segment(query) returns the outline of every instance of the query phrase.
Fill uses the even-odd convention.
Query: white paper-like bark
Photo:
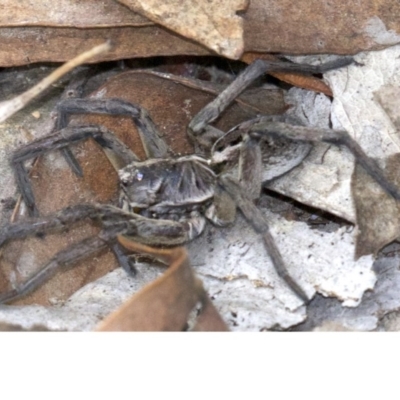
[[[204,236],[188,246],[192,263],[205,285],[216,306],[232,329],[243,330],[260,330],[275,327],[286,328],[304,321],[307,312],[300,301],[277,275],[268,257],[260,239],[243,219],[239,218],[234,227],[227,229],[209,229]],[[271,230],[278,246],[283,255],[289,271],[311,298],[317,291],[326,296],[338,297],[346,306],[353,307],[358,305],[365,291],[373,288],[376,278],[371,268],[373,261],[371,256],[363,257],[354,262],[353,231],[343,228],[331,233],[311,229],[306,223],[289,221],[264,210],[270,222]]]
[[[382,105],[382,98],[379,93],[391,87],[398,88],[400,81],[400,45],[385,50],[359,54],[354,57],[356,62],[352,65],[323,75],[335,95],[330,113],[329,101],[324,95],[311,93],[300,89],[290,89],[287,100],[295,106],[291,111],[309,125],[327,127],[331,124],[333,129],[345,129],[362,147],[367,154],[383,162],[383,158],[398,152],[400,148],[400,140],[398,130]],[[354,165],[353,157],[346,149],[319,144],[302,165],[280,179],[272,183],[269,187],[308,205],[328,211],[352,222],[355,222],[355,211],[350,192],[350,183]],[[315,62],[326,61],[328,57],[294,57],[297,62]]]

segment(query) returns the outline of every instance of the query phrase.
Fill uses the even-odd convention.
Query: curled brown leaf
[[[188,317],[199,301],[202,305],[202,310],[193,330],[202,330],[225,331],[227,327],[215,309],[204,289],[202,283],[195,275],[190,265],[187,254],[184,248],[180,247],[169,249],[157,249],[137,243],[120,235],[117,240],[128,250],[148,254],[169,265],[168,270],[159,278],[152,282],[126,302],[116,311],[110,315],[97,327],[97,331],[182,331],[187,325]]]

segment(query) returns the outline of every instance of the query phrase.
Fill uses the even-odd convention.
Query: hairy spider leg
[[[240,148],[240,155],[238,171],[238,178],[236,179],[229,174],[222,174],[219,178],[219,182],[223,189],[227,192],[234,203],[240,210],[253,229],[257,233],[262,237],[264,245],[275,269],[278,275],[298,297],[307,304],[310,299],[305,292],[295,280],[291,276],[285,264],[281,254],[270,232],[268,220],[253,202],[261,196],[262,180],[262,159],[260,143],[261,136],[256,134],[252,135],[246,133]]]
[[[90,237],[78,243],[74,244],[59,252],[41,269],[27,280],[17,287],[0,295],[0,303],[3,303],[15,300],[30,293],[40,286],[54,275],[57,270],[61,267],[67,267],[76,262],[98,252],[107,246],[107,242],[98,237]]]
[[[200,234],[204,227],[204,219],[194,217],[183,222],[168,220],[155,220],[124,211],[120,208],[108,205],[90,205],[86,204],[66,208],[53,215],[35,218],[3,226],[0,232],[0,247],[8,241],[27,237],[36,234],[42,234],[52,231],[59,231],[64,229],[68,226],[87,218],[101,223],[103,228],[98,236],[90,237],[59,252],[42,268],[35,273],[26,281],[17,287],[5,293],[0,295],[0,304],[22,297],[36,289],[47,280],[60,268],[64,266],[69,266],[82,259],[103,249],[109,245],[113,251],[117,244],[116,239],[119,234],[126,236],[145,244],[157,244],[180,245],[189,241]],[[120,265],[129,272],[134,272],[127,259],[126,264]],[[121,258],[127,257],[123,252]]]
[[[257,194],[261,187],[261,181],[257,176],[257,172],[261,166],[261,162],[257,143],[263,135],[278,136],[294,140],[312,142],[323,142],[346,146],[354,156],[356,160],[379,185],[395,199],[400,200],[400,190],[388,180],[374,159],[367,156],[357,142],[345,131],[339,131],[294,125],[282,122],[271,121],[271,117],[261,117],[251,121],[247,121],[241,125],[245,137],[241,149],[241,162],[239,166],[239,182],[228,176],[221,176],[220,181],[225,189],[235,201],[237,205],[253,228],[257,232],[263,236],[265,246],[278,274],[299,297],[306,301],[307,297],[302,289],[291,277],[286,268],[281,255],[268,229],[268,222],[251,200],[258,198]],[[255,176],[251,171],[256,170]]]
[[[71,79],[64,91],[61,98],[63,100],[70,98],[81,98],[83,94],[85,85],[86,85],[91,75],[90,72],[91,68],[84,66],[85,67],[78,68],[73,71]],[[59,150],[62,154],[70,167],[74,172],[78,176],[82,176],[82,171],[78,162],[69,147],[65,147]],[[53,133],[62,129],[67,126],[68,122],[67,123],[68,116],[65,116],[63,122],[63,117],[58,114],[58,118],[56,119],[55,128],[52,132]]]
[[[308,127],[293,125],[281,122],[273,122],[267,117],[262,117],[245,123],[248,134],[254,137],[258,135],[264,135],[279,136],[298,141],[317,142],[324,142],[333,144],[346,146],[354,156],[356,162],[358,162],[375,181],[389,194],[395,199],[400,200],[400,192],[399,188],[387,179],[383,171],[373,158],[368,157],[359,144],[345,131]]]
[[[39,156],[49,151],[57,149],[65,150],[71,144],[92,138],[105,149],[111,151],[117,158],[113,157],[109,157],[114,166],[118,168],[138,160],[137,156],[121,141],[112,133],[103,127],[97,126],[78,126],[74,127],[67,127],[50,136],[39,139],[30,143],[23,148],[14,152],[12,159],[12,164],[14,168],[16,179],[30,216],[36,216],[39,214],[36,206],[33,192],[27,171],[24,165],[25,160]],[[135,269],[134,265],[118,243],[112,246],[113,251],[116,256],[121,267],[131,275],[135,275]],[[66,152],[64,156],[68,155],[71,152]]]
[[[107,156],[117,171],[133,161],[138,161],[137,156],[122,142],[106,129],[98,127],[98,131],[89,132],[91,127],[81,127],[81,132],[72,128],[67,128],[70,116],[74,114],[96,114],[125,115],[131,117],[138,129],[147,157],[156,158],[167,156],[168,148],[146,110],[139,106],[119,99],[92,99],[66,98],[58,104],[58,116],[56,124],[57,133],[52,136],[53,141],[46,138],[35,141],[14,154],[12,161],[18,185],[30,216],[38,215],[33,193],[28,174],[23,163],[26,159],[32,158],[51,150],[59,148],[75,174],[82,177],[82,170],[79,164],[68,145],[74,142],[84,140],[91,137],[104,149]],[[121,266],[130,274],[135,274],[134,265],[125,254],[121,246],[117,242],[112,248]]]
[[[146,110],[140,106],[120,99],[111,99],[70,98],[62,101],[57,105],[58,117],[55,129],[60,130],[64,128],[68,125],[70,116],[76,114],[101,114],[126,116],[131,117],[138,130],[147,158],[162,158],[167,156],[168,148]],[[78,176],[82,176],[82,169],[70,150],[64,154],[71,168]]]
[[[270,257],[274,267],[278,275],[291,289],[297,296],[307,304],[309,302],[309,298],[305,292],[295,280],[290,275],[286,267],[281,254],[270,232],[268,222],[264,215],[247,195],[246,193],[239,183],[233,178],[229,176],[221,176],[220,181],[224,188],[234,200],[237,206],[243,214],[246,219],[255,231],[257,233],[262,237],[264,245]]]
[[[340,68],[351,64],[354,60],[349,57],[344,57],[334,61],[315,66],[304,64],[297,64],[286,62],[273,62],[262,60],[257,60],[252,63],[222,92],[211,102],[202,109],[190,122],[188,128],[188,134],[194,141],[207,148],[211,148],[213,142],[224,134],[209,124],[217,119],[224,110],[248,87],[258,78],[263,74],[274,71],[285,72],[294,72],[308,74],[321,74],[331,70]]]
[[[24,165],[26,160],[42,155],[50,151],[64,148],[68,145],[92,138],[98,142],[103,147],[108,148],[114,152],[126,165],[133,161],[138,160],[137,156],[122,142],[109,131],[103,127],[93,126],[86,126],[68,127],[50,136],[38,139],[15,151],[12,156],[11,163],[15,172],[16,180],[23,199],[27,207],[30,216],[36,216],[39,214],[35,204],[35,200],[32,188],[27,171]]]

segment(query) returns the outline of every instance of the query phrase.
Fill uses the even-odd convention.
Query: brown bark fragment
[[[87,0],[83,2],[59,0],[46,7],[40,2],[30,2],[26,0],[19,2],[8,0],[3,6],[0,21],[0,37],[2,44],[0,51],[0,66],[9,66],[27,64],[35,62],[54,61],[59,62],[69,60],[85,48],[98,44],[106,39],[112,39],[116,44],[114,51],[104,56],[102,60],[113,60],[127,58],[186,54],[195,55],[211,54],[212,52],[205,47],[164,28],[152,25],[144,26],[152,23],[111,0],[102,1]],[[358,3],[344,0],[333,0],[326,2],[315,0],[300,0],[295,3],[288,0],[252,0],[243,15],[244,23],[244,51],[249,52],[299,54],[317,54],[324,53],[353,54],[361,51],[381,49],[400,42],[400,3],[396,0],[364,0],[361,8]]]

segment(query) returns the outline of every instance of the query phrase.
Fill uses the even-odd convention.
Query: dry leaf
[[[2,0],[1,4],[0,23],[0,27],[31,27],[35,26],[40,27],[74,27],[79,28],[129,26],[150,26],[155,24],[139,14],[132,12],[128,12],[127,8],[119,4],[113,0],[104,1],[84,0],[57,0],[53,1],[50,8],[48,3],[42,1],[32,2],[28,0],[24,0],[16,2],[13,0]]]
[[[400,236],[400,202],[395,200],[392,196],[388,195],[377,182],[372,179],[360,166],[356,165],[352,180],[352,193],[354,200],[356,210],[357,226],[358,230],[356,248],[356,256],[357,258],[367,254],[377,254],[380,249]],[[386,160],[386,166],[385,170],[388,180],[395,183],[400,187],[400,179],[399,175],[400,161],[400,154],[394,154]]]
[[[400,22],[398,17],[400,12],[400,3],[396,0],[364,0],[361,8],[359,3],[345,0],[337,0],[326,2],[322,2],[318,0],[298,0],[295,4],[290,0],[252,0],[245,16],[245,51],[272,52],[291,54],[354,54],[361,51],[383,48],[400,42]]]
[[[233,59],[237,59],[242,55],[244,45],[243,38],[243,23],[242,18],[236,15],[237,11],[242,11],[247,7],[248,0],[210,0],[206,1],[198,0],[187,0],[184,2],[177,0],[162,1],[158,0],[148,0],[144,1],[136,0],[117,0],[128,6],[133,10],[145,16],[151,20],[187,38],[203,44],[218,54]]]
[[[111,39],[116,46],[113,52],[104,55],[103,60],[109,60],[166,55],[201,55],[212,54],[205,47],[161,27],[152,25],[150,21],[143,18],[123,7],[113,0],[105,0],[101,2],[94,0],[75,1],[57,0],[52,3],[52,8],[44,7],[42,2],[34,2],[27,0],[16,2],[8,0],[2,3],[0,30],[0,38],[2,45],[0,52],[0,66],[9,66],[48,61],[66,61],[76,55],[78,49],[93,46],[106,39]],[[317,0],[300,0],[296,2],[296,12],[293,12],[293,2],[288,0],[252,0],[243,16],[244,28],[244,52],[267,52],[293,54],[313,54],[329,53],[352,54],[365,50],[374,50],[383,48],[400,42],[400,24],[398,16],[400,12],[400,3],[396,0],[365,0],[362,8],[356,3],[343,0],[333,0],[326,4]]]
[[[133,242],[127,238],[120,236],[119,241],[124,247],[131,251],[150,254],[168,264],[169,268],[162,276],[137,293],[117,310],[106,318],[97,328],[98,331],[182,331],[186,327],[191,312],[199,301],[205,307],[205,315],[200,311],[201,318],[195,326],[196,330],[226,331],[227,327],[214,308],[201,283],[195,276],[193,270],[190,266],[186,251],[181,247],[170,249],[156,249]]]
[[[328,85],[321,80],[315,77],[302,74],[289,73],[285,72],[270,72],[269,74],[285,82],[297,87],[317,92],[326,94],[328,96],[332,96],[332,92]],[[279,61],[279,58],[271,54],[255,53],[245,53],[240,59],[248,64],[257,59],[261,59],[269,61]]]
[[[72,58],[76,55],[78,49],[88,48],[96,45],[106,40],[110,40],[114,45],[113,50],[101,58],[102,61],[116,60],[140,57],[146,57],[170,55],[209,55],[210,53],[207,49],[191,41],[183,39],[177,35],[157,26],[104,28],[83,29],[77,28],[59,28],[29,27],[21,28],[0,28],[0,39],[2,43],[0,50],[0,66],[5,67],[42,62],[63,62]]]
[[[277,88],[269,87],[267,88],[262,86],[248,89],[234,100],[240,108],[251,113],[267,115],[281,114],[287,107],[283,102],[282,91]],[[149,70],[136,70],[131,73],[140,74],[146,74],[154,76],[177,83],[200,92],[202,92],[214,95],[215,97],[225,89],[227,85],[192,78],[188,78],[173,74]]]

